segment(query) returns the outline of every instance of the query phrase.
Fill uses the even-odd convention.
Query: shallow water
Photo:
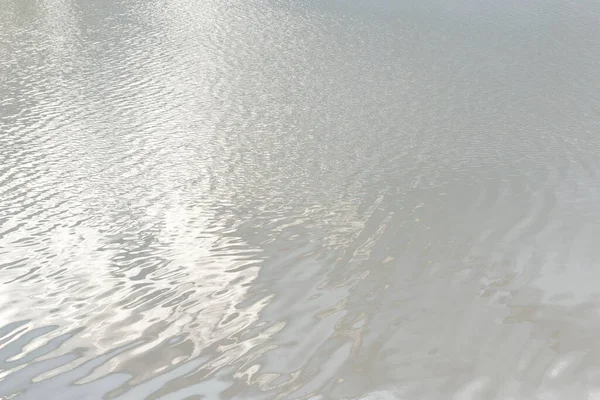
[[[466,399],[600,399],[600,65],[600,3],[595,1],[341,0],[104,0],[0,0],[0,398],[19,399]]]

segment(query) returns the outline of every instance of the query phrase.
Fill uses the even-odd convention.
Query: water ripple
[[[264,0],[222,2],[215,0],[77,2],[4,0],[0,17],[0,235],[0,398],[147,399],[221,398],[490,399],[592,398],[599,393],[600,363],[596,237],[600,236],[598,81],[600,9],[593,1],[555,5],[551,2],[407,2],[347,0],[333,2]]]

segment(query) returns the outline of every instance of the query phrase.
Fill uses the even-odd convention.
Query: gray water
[[[600,3],[596,1],[506,0],[0,0],[0,399],[342,399],[459,400],[600,399]]]

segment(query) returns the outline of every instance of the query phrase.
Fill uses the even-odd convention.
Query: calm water
[[[599,1],[385,0],[0,0],[0,399],[341,399],[460,400],[599,399],[600,395],[600,7]]]

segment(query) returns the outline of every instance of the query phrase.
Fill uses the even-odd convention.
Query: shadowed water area
[[[346,399],[461,400],[600,399],[600,3],[596,1],[351,0],[0,0],[0,399],[56,399]]]

